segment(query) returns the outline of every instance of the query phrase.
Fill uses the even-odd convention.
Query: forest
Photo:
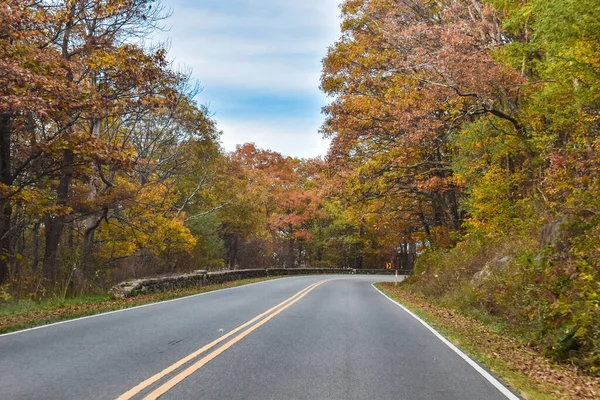
[[[596,0],[346,0],[341,5],[342,33],[323,61],[321,88],[329,97],[322,133],[333,141],[324,159],[297,159],[246,142],[230,153],[222,150],[218,125],[208,108],[196,102],[200,89],[189,72],[173,67],[166,48],[145,43],[144,38],[160,28],[170,13],[155,0],[0,0],[0,303],[102,292],[128,278],[188,271],[277,267],[382,268],[390,261],[399,269],[415,269],[407,284],[416,293],[473,313],[485,313],[506,322],[554,359],[570,361],[592,374],[600,372],[600,2]]]

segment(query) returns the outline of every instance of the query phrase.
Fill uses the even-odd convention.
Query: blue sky
[[[222,132],[222,145],[228,151],[234,150],[237,143],[254,142],[260,147],[275,150],[287,155],[302,157],[325,156],[329,144],[318,131],[323,119],[321,108],[329,101],[319,90],[321,62],[327,50],[339,36],[339,0],[163,0],[163,4],[174,13],[165,25],[171,29],[161,35],[161,39],[170,41],[170,56],[178,68],[192,68],[194,76],[204,89],[198,99],[200,103],[209,105]]]

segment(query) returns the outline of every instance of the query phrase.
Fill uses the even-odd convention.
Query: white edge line
[[[375,282],[371,286],[387,299],[403,309],[406,312],[418,321],[436,336],[436,337],[450,348],[472,367],[506,397],[511,400],[522,400],[513,393],[487,371],[478,364],[428,324],[404,306],[391,298],[375,286]]]
[[[64,324],[76,322],[88,319],[100,317],[123,312],[149,307],[159,305],[170,303],[183,300],[201,296],[209,294],[247,287],[281,279],[295,278],[299,278],[302,276],[298,276],[294,277],[280,277],[273,279],[241,285],[233,287],[214,290],[178,298],[156,302],[112,311],[76,318],[38,326],[13,332],[6,333],[0,335],[0,338],[23,333]]]

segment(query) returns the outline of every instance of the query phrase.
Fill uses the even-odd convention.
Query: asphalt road
[[[390,280],[390,277],[356,276],[317,276],[286,278],[245,286],[8,335],[0,336],[0,399],[15,399],[129,399],[252,399],[263,400],[308,399],[391,399],[398,400],[507,399],[504,395],[453,350],[418,321],[371,286],[374,281]]]

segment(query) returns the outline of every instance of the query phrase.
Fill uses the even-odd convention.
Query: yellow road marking
[[[155,400],[166,393],[209,362],[217,357],[225,351],[276,316],[297,302],[325,281],[320,281],[308,288],[298,297],[264,319],[251,327],[230,341],[220,347],[183,371],[175,376],[158,388],[145,397],[144,400]]]
[[[115,400],[128,400],[132,398],[148,387],[179,368],[220,343],[272,312],[278,308],[287,304],[295,299],[299,299],[298,296],[302,296],[325,281],[319,281],[309,286],[282,302],[268,310],[213,341],[187,356],[160,372],[142,382],[120,396]]]

